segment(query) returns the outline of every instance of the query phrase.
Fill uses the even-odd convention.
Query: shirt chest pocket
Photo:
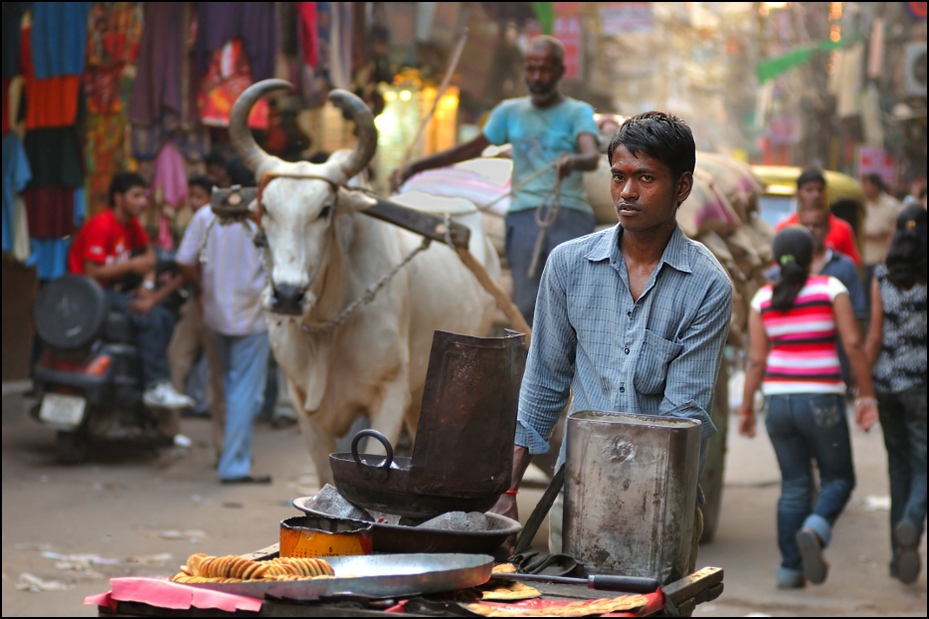
[[[667,379],[668,367],[673,360],[680,354],[683,348],[683,344],[664,339],[650,331],[646,330],[644,340],[634,367],[633,382],[636,392],[643,394],[653,395],[662,393]]]

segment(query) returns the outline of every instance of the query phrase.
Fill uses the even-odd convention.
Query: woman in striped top
[[[792,226],[777,232],[771,249],[781,268],[778,280],[761,288],[752,299],[749,321],[750,350],[746,366],[743,398],[739,413],[739,433],[753,438],[756,424],[752,397],[760,386],[765,397],[767,430],[782,473],[782,487],[777,509],[778,542],[782,558],[776,577],[777,587],[787,589],[803,587],[807,579],[815,585],[824,582],[829,568],[821,553],[831,540],[832,528],[851,495],[855,480],[846,410],[845,392],[836,345],[839,336],[848,356],[860,392],[856,404],[856,423],[866,431],[876,422],[878,416],[869,369],[847,289],[834,277],[809,274],[815,240],[805,227]],[[813,462],[820,472],[820,492],[814,503]]]

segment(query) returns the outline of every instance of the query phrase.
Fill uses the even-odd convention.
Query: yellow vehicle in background
[[[759,202],[759,213],[763,220],[773,227],[795,211],[796,180],[805,169],[795,166],[752,165],[752,170],[765,187]],[[840,172],[829,170],[823,170],[827,185],[827,199],[834,214],[850,223],[855,233],[860,253],[862,248],[864,219],[866,214],[866,197],[859,183],[855,178]]]

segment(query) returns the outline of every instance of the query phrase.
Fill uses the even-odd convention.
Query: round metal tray
[[[507,537],[519,533],[522,529],[520,523],[502,515],[486,512],[490,528],[482,531],[455,531],[379,523],[373,523],[373,553],[474,553],[493,554],[502,544]],[[299,510],[309,515],[335,519],[341,518],[312,509],[306,505],[315,497],[302,497],[294,500],[293,505]],[[361,519],[353,522],[365,523]]]
[[[351,595],[386,598],[403,597],[450,591],[478,586],[487,582],[490,578],[493,562],[492,556],[477,554],[404,554],[400,555],[369,555],[325,557],[335,570],[336,577],[299,581],[258,581],[235,583],[198,583],[189,585],[260,599],[267,597],[300,601],[310,601],[332,596]]]

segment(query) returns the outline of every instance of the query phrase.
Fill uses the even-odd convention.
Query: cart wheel
[[[65,431],[59,430],[56,435],[56,449],[59,460],[65,464],[72,465],[81,463],[87,459],[89,450],[87,439],[83,434],[79,432]]]

